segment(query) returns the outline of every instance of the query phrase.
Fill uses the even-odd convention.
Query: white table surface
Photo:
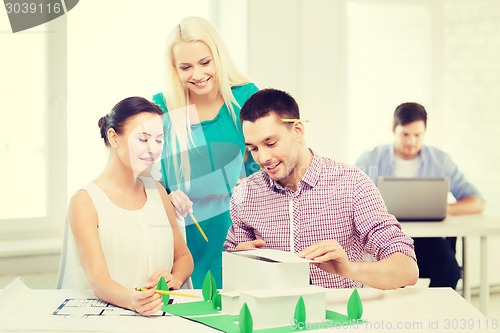
[[[489,292],[488,269],[488,236],[500,235],[500,217],[480,214],[471,214],[473,215],[449,216],[444,221],[436,222],[401,222],[403,231],[412,237],[462,237],[464,241],[463,271],[464,277],[464,296],[469,302],[471,298],[470,285],[470,271],[466,262],[471,259],[470,252],[470,239],[475,238],[480,238],[480,255],[479,259],[480,265],[480,309],[483,314],[488,316],[489,308]]]
[[[359,289],[359,293],[363,303],[364,312],[362,318],[368,322],[360,325],[358,330],[352,331],[373,332],[446,332],[469,331],[480,332],[488,325],[489,327],[499,324],[500,317],[495,323],[492,319],[488,319],[455,291],[450,288],[426,288],[408,287],[395,290],[383,291],[369,288]],[[346,314],[347,299],[352,291],[348,290],[329,290],[327,294],[327,308],[340,313]],[[500,331],[498,327],[496,331]]]
[[[401,332],[497,332],[500,318],[488,319],[451,288],[417,288],[413,287],[387,291],[365,288],[358,290],[364,309],[362,319],[367,322],[346,328],[327,327],[317,331],[334,332],[343,331],[384,332],[388,331]],[[102,317],[76,318],[70,317],[58,322],[53,330],[44,330],[40,328],[50,321],[54,310],[65,298],[94,297],[90,291],[60,290],[32,290],[30,298],[34,301],[44,300],[44,305],[36,307],[35,311],[30,307],[28,299],[22,309],[16,310],[15,317],[21,312],[26,312],[25,320],[15,321],[20,324],[11,325],[7,330],[3,330],[0,323],[0,331],[5,332],[13,331],[22,332],[52,332],[56,331],[77,332],[218,332],[208,327],[179,317],[165,317],[147,318],[139,316],[125,317],[108,316]],[[353,289],[328,289],[326,298],[327,302],[326,308],[347,315],[347,301]],[[0,319],[6,320],[0,312]],[[89,321],[94,321],[94,325],[89,325]],[[92,330],[84,329],[92,326]],[[97,323],[98,330],[94,329]]]

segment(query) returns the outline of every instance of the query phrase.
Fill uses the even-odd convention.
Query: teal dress
[[[191,169],[189,189],[177,179],[175,172],[180,166],[174,162],[173,153],[170,148],[173,144],[170,135],[170,118],[165,116],[165,142],[162,157],[162,181],[169,193],[179,189],[186,193],[193,203],[193,214],[208,238],[206,242],[189,215],[185,219],[187,244],[192,254],[194,261],[194,270],[192,276],[193,288],[201,288],[206,273],[209,269],[215,278],[218,288],[222,288],[222,252],[228,229],[232,223],[229,212],[229,205],[232,188],[237,184],[237,180],[259,170],[259,167],[249,155],[245,163],[243,157],[246,149],[239,119],[240,108],[234,104],[234,109],[236,116],[236,125],[225,103],[214,119],[191,125],[194,146],[188,151]],[[252,83],[244,85],[232,87],[233,95],[241,107],[258,88]],[[162,93],[153,95],[153,102],[160,106],[164,112],[169,113]]]

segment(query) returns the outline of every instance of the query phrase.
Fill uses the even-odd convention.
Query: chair
[[[461,246],[462,244],[461,252],[462,266],[458,267],[460,268],[460,276],[459,281],[462,280],[462,288],[461,293],[465,298],[465,287],[464,289],[465,281],[465,277],[463,273],[463,268],[465,265],[465,252],[464,247],[465,241],[465,237],[461,237]],[[455,255],[456,257],[457,247],[457,237],[445,237],[445,239]],[[429,287],[430,282],[430,278],[426,277],[422,278],[419,278],[417,283],[414,287]]]

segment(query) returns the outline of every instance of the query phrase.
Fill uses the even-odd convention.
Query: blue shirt
[[[448,154],[437,148],[423,145],[419,155],[419,164],[417,174],[418,178],[430,177],[446,177],[450,179],[450,190],[457,201],[469,196],[482,197],[475,187],[469,183],[457,166],[451,159]],[[395,167],[394,144],[376,146],[373,150],[363,153],[356,162],[355,165],[360,167],[377,185],[378,177],[392,177],[395,173]]]

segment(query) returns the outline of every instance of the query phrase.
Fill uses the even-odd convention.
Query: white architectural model
[[[222,312],[233,315],[239,314],[242,306],[246,302],[252,316],[254,329],[259,329],[283,326],[293,324],[295,309],[301,295],[304,301],[306,312],[306,321],[311,322],[322,322],[325,318],[326,296],[324,288],[309,285],[309,268],[310,260],[299,258],[296,254],[277,250],[263,249],[245,251],[229,252],[223,252],[222,264],[223,270]]]

